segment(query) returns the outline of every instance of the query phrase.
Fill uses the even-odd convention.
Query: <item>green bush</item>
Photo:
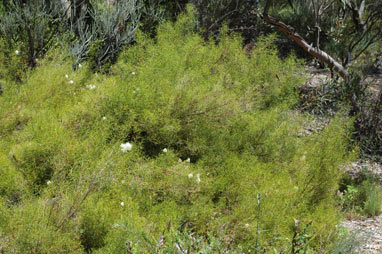
[[[15,81],[21,82],[28,76],[29,70],[27,66],[27,63],[25,59],[25,52],[22,51],[20,45],[16,45],[10,48],[6,44],[4,39],[0,38],[0,80]]]
[[[75,72],[62,56],[44,60],[21,87],[6,85],[4,96],[0,97],[0,125],[6,127],[1,130],[0,151],[1,165],[6,173],[4,183],[22,180],[15,190],[26,188],[18,203],[0,207],[8,217],[6,224],[0,219],[2,233],[8,240],[4,250],[16,252],[73,253],[89,252],[104,253],[143,253],[172,251],[176,248],[185,248],[202,253],[210,251],[242,252],[260,250],[289,250],[294,238],[312,251],[326,250],[335,237],[339,215],[336,209],[335,194],[341,173],[340,166],[349,159],[348,143],[349,119],[338,117],[330,123],[324,132],[305,137],[298,135],[305,120],[303,116],[291,112],[297,101],[296,88],[302,80],[300,76],[301,66],[293,57],[281,61],[277,56],[272,37],[260,39],[249,58],[242,48],[242,39],[237,36],[230,36],[223,29],[218,46],[214,41],[205,41],[193,31],[193,16],[189,14],[180,17],[176,23],[165,23],[159,26],[157,38],[151,39],[139,32],[136,45],[126,49],[108,75],[91,74],[86,64]],[[14,191],[5,185],[0,187],[2,199],[6,199]],[[300,230],[295,238],[294,220],[310,226]]]
[[[51,151],[48,150],[40,144],[31,142],[27,142],[18,145],[14,147],[14,149],[11,153],[17,168],[23,175],[24,179],[29,183],[34,191],[37,191],[41,185],[45,184],[52,176],[53,172],[52,166],[50,162]]]

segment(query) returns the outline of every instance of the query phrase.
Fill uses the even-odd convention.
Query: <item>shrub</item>
[[[13,81],[20,82],[26,79],[29,73],[29,70],[25,54],[25,51],[22,51],[23,46],[19,44],[13,45],[10,47],[8,46],[3,38],[0,38],[0,79],[9,81]]]
[[[0,158],[0,171],[1,175],[6,176],[0,179],[0,196],[4,198],[2,202],[6,203],[10,205],[14,204],[21,200],[25,191],[25,187],[23,181],[23,176],[11,165],[11,161],[6,155],[2,154]]]
[[[141,13],[141,8],[137,0],[130,0],[128,1],[116,1],[112,4],[101,1],[91,1],[83,6],[84,11],[78,10],[81,16],[75,18],[75,13],[72,14],[71,25],[71,33],[77,38],[72,42],[71,50],[76,60],[76,64],[88,59],[91,67],[97,70],[108,69],[108,65],[112,64],[123,47],[132,43],[134,38],[135,32],[138,26]]]
[[[223,24],[228,24],[230,30],[238,33],[240,32],[243,37],[247,42],[254,41],[257,36],[259,35],[256,15],[251,12],[258,8],[258,1],[235,1],[231,0],[221,1],[191,0],[190,2],[195,5],[197,12],[198,20],[198,24],[202,31],[205,38],[212,36],[217,37],[220,29]]]
[[[10,56],[8,52],[14,53],[17,49],[20,53],[20,57],[23,57],[28,66],[35,66],[39,57],[40,59],[55,41],[55,37],[59,32],[60,21],[59,23],[60,10],[62,6],[60,1],[45,1],[33,0],[23,4],[23,1],[15,0],[17,1],[10,1],[6,5],[6,10],[0,13],[0,34],[4,42],[2,49],[8,58]]]
[[[382,120],[381,116],[382,110],[382,91],[379,91],[378,94],[368,94],[360,101],[363,101],[363,106],[360,102],[359,109],[357,118],[355,121],[355,130],[356,128],[355,138],[358,142],[361,149],[363,155],[367,157],[371,157],[379,162],[382,158],[382,126]]]
[[[349,120],[340,116],[331,122],[324,132],[305,137],[298,136],[305,117],[289,112],[297,101],[295,90],[301,80],[299,73],[302,69],[294,57],[280,60],[273,44],[273,37],[261,38],[249,57],[242,48],[242,39],[223,30],[218,46],[214,41],[205,41],[194,32],[193,15],[181,15],[177,22],[160,24],[155,41],[138,32],[137,44],[124,50],[108,75],[92,74],[86,64],[75,71],[64,57],[43,61],[23,86],[10,88],[6,86],[4,96],[0,97],[0,124],[7,127],[1,131],[0,154],[10,181],[14,181],[11,172],[19,170],[25,186],[38,186],[38,192],[26,192],[17,205],[1,206],[5,214],[12,214],[2,231],[9,240],[6,249],[21,253],[31,249],[45,253],[68,252],[80,253],[84,252],[112,253],[168,251],[183,248],[202,252],[215,251],[236,252],[286,250],[295,242],[310,251],[326,250],[334,238],[339,217],[335,206],[334,197],[340,175],[339,166],[349,159],[348,144]],[[294,220],[301,220],[302,229],[296,232]]]
[[[82,248],[78,239],[78,231],[75,226],[71,225],[70,231],[64,230],[58,230],[56,226],[51,222],[55,219],[59,219],[55,215],[58,211],[59,207],[57,207],[54,200],[50,200],[46,201],[42,200],[35,202],[31,200],[24,200],[23,206],[13,208],[11,217],[9,213],[10,211],[8,207],[3,214],[8,215],[8,219],[7,224],[2,224],[2,232],[13,232],[6,234],[6,240],[4,245],[1,250],[6,252],[19,253],[28,253],[32,252],[43,253],[57,253],[61,252],[68,253],[77,253],[82,252]]]
[[[53,174],[53,170],[50,161],[50,154],[52,153],[40,144],[29,142],[17,145],[11,153],[17,168],[22,173],[25,180],[30,184],[33,191],[38,191],[41,185],[43,185],[51,178]]]

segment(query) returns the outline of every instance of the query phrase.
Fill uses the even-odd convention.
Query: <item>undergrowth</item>
[[[151,39],[138,32],[136,45],[125,49],[108,75],[93,74],[86,65],[73,71],[70,63],[59,50],[52,50],[22,85],[6,83],[0,101],[0,198],[0,250],[15,253],[161,253],[191,251],[195,253],[278,252],[294,249],[296,253],[329,252],[337,238],[336,229],[340,216],[336,208],[335,195],[341,175],[340,166],[355,155],[347,149],[351,123],[346,117],[336,116],[323,132],[304,137],[298,135],[304,121],[303,116],[291,115],[290,110],[297,102],[296,88],[302,80],[300,76],[301,66],[292,56],[282,61],[278,58],[272,37],[263,38],[258,41],[249,58],[243,50],[241,38],[223,31],[218,45],[213,41],[205,41],[193,31],[193,17],[189,14],[180,17],[176,23],[165,23],[159,26],[157,38]]]
[[[375,178],[373,172],[368,172],[367,169],[363,169],[363,170],[356,179],[349,176],[343,178],[340,185],[339,200],[342,209],[349,214],[349,216],[355,215],[362,216],[372,217],[376,216],[380,214],[382,209],[382,188],[378,182]]]

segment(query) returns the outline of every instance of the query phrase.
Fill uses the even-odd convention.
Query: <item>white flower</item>
[[[193,174],[191,172],[189,175],[188,173],[188,178],[191,178],[189,179],[193,178]]]
[[[70,84],[74,84],[74,81],[72,80],[69,81]]]
[[[19,50],[15,50],[15,54],[18,55],[20,54],[20,51]]]
[[[125,184],[125,180],[123,180],[122,179],[121,184]]]
[[[190,158],[187,158],[186,162],[190,163]]]
[[[121,202],[120,205],[123,206],[125,205],[124,202]]]
[[[167,148],[164,148],[163,151],[165,153],[167,153],[168,149],[167,151]]]
[[[126,143],[120,145],[120,146],[123,153],[128,152],[126,151],[131,151],[132,149],[132,144],[128,142]]]
[[[199,172],[196,176],[197,179],[196,180],[197,183],[200,183],[201,181]]]
[[[69,78],[68,74],[66,74],[65,77],[67,80]]]
[[[95,85],[89,84],[91,85],[87,85],[86,87],[91,90],[95,89],[96,87],[96,85]]]
[[[101,119],[106,120],[107,120],[107,117],[105,116]]]
[[[52,183],[49,179],[46,184],[49,185]]]
[[[248,228],[249,226],[248,222],[247,224],[246,222],[245,227]]]
[[[178,162],[182,162],[182,159],[180,158],[179,157]]]
[[[133,75],[135,75],[135,72],[130,73]]]
[[[82,64],[78,64],[78,68],[82,68],[83,67]]]

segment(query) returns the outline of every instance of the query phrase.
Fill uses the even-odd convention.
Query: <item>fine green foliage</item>
[[[301,250],[328,251],[335,237],[339,215],[336,209],[335,195],[341,175],[340,166],[350,158],[348,141],[351,122],[344,117],[336,117],[323,132],[304,137],[299,134],[305,117],[290,112],[297,102],[296,88],[302,81],[299,74],[302,69],[293,57],[280,61],[271,37],[259,39],[249,58],[242,48],[242,40],[237,36],[230,36],[223,29],[218,46],[214,41],[205,41],[194,32],[193,15],[179,16],[177,23],[165,23],[159,26],[157,38],[151,39],[138,32],[137,44],[125,50],[108,75],[92,74],[86,64],[74,72],[69,61],[53,50],[23,85],[16,86],[7,82],[0,100],[0,168],[2,175],[0,182],[1,208],[0,231],[1,251],[17,253],[33,252],[38,253],[166,253],[187,250],[199,253],[256,251],[261,252],[290,250],[292,245]],[[295,220],[301,221],[301,229],[296,231]]]

